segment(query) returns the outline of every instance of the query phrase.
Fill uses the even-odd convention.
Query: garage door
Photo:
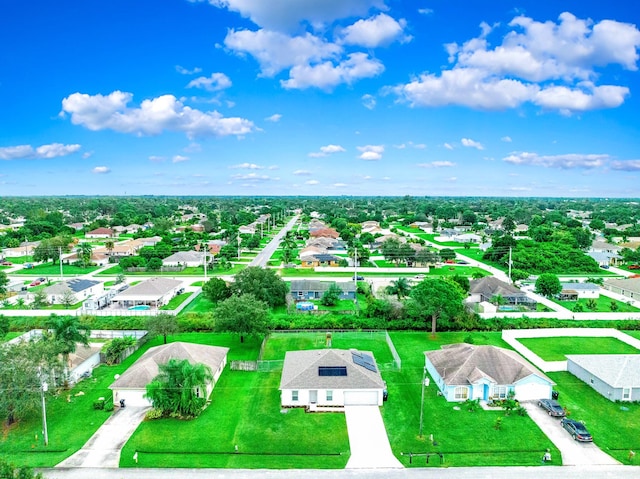
[[[515,398],[521,401],[530,400],[537,400],[543,398],[551,398],[551,387],[547,385],[531,383],[528,384],[516,386],[516,393]]]
[[[378,391],[345,391],[344,396],[344,402],[345,406],[354,405],[378,405]]]

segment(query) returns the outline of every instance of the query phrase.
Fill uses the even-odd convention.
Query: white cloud
[[[309,171],[300,169],[293,172],[293,175],[306,176],[313,174]]]
[[[333,187],[340,188],[347,187],[348,185],[344,183],[335,183],[334,182]]]
[[[454,148],[451,144],[447,143],[445,143],[443,144],[444,148],[445,148],[449,150],[453,150]]]
[[[189,159],[188,157],[180,155],[174,155],[172,158],[172,163],[176,163],[188,161]]]
[[[152,162],[158,163],[166,161],[166,157],[153,155],[148,157],[148,159]]]
[[[224,117],[216,111],[205,112],[186,106],[172,95],[164,95],[156,98],[144,100],[139,107],[127,107],[133,97],[131,93],[115,91],[105,96],[100,94],[94,95],[75,93],[62,100],[62,116],[66,113],[70,114],[72,123],[83,126],[94,131],[109,129],[124,133],[132,133],[140,135],[157,135],[165,131],[176,131],[183,132],[190,138],[198,136],[225,136],[232,135],[241,136],[256,130],[252,121],[237,117]]]
[[[361,153],[359,158],[366,161],[376,161],[381,159],[384,151],[384,145],[367,145],[365,146],[358,146],[357,148]]]
[[[315,152],[309,153],[309,157],[315,158],[324,157],[331,154],[347,151],[342,147],[343,146],[330,144],[325,146],[320,147],[320,152]]]
[[[454,176],[447,179],[448,182],[453,182],[457,181],[458,178]]]
[[[189,153],[193,153],[202,151],[202,148],[200,144],[193,142],[186,146],[183,150],[184,152]]]
[[[615,170],[632,172],[635,171],[640,171],[640,160],[626,160],[624,161],[613,161],[611,164],[611,168]]]
[[[240,13],[243,17],[248,18],[257,25],[276,30],[288,31],[295,30],[298,25],[303,22],[320,27],[335,20],[357,16],[366,15],[371,9],[386,10],[384,0],[330,0],[308,1],[274,0],[188,0],[192,2],[206,2],[218,8],[223,8]]]
[[[304,183],[304,184],[309,185],[316,185],[320,183],[318,180],[309,180]]]
[[[377,15],[367,19],[360,19],[353,24],[343,29],[339,34],[341,43],[362,46],[368,48],[375,48],[382,45],[387,45],[391,43],[395,40],[399,40],[404,43],[410,40],[411,37],[403,34],[407,22],[403,19],[397,21],[383,12]]]
[[[546,109],[555,109],[567,114],[577,111],[616,107],[623,103],[629,92],[628,88],[615,85],[596,85],[592,83],[599,78],[598,68],[614,65],[633,71],[637,70],[637,50],[640,46],[640,31],[632,24],[606,20],[596,23],[589,19],[578,19],[566,11],[560,15],[558,21],[538,22],[524,16],[518,16],[508,24],[501,43],[492,48],[487,39],[489,33],[497,33],[498,26],[481,25],[481,35],[459,45],[454,43],[446,45],[452,67],[437,74],[427,72],[392,90],[401,98],[413,106],[461,105],[479,109],[498,109],[515,108],[525,103],[531,103]]]
[[[179,73],[183,75],[191,75],[196,74],[202,72],[202,68],[196,67],[190,70],[183,67],[177,64],[175,68],[178,73]]]
[[[433,161],[429,163],[421,163],[417,165],[417,166],[425,168],[441,168],[452,167],[456,166],[456,163],[449,161]]]
[[[384,71],[384,66],[379,60],[370,58],[366,53],[357,52],[349,54],[346,58],[335,64],[331,61],[327,61],[313,65],[307,64],[294,66],[290,71],[290,78],[280,82],[283,87],[287,89],[303,89],[314,87],[324,90],[331,90],[340,84],[344,83],[349,85],[360,79],[374,77],[380,74]]]
[[[572,169],[575,168],[589,169],[599,167],[604,165],[605,161],[609,159],[609,155],[601,154],[575,154],[553,155],[538,155],[537,153],[523,152],[515,153],[503,158],[503,161],[516,165],[540,166],[550,168]]]
[[[279,121],[282,117],[282,115],[280,114],[274,114],[264,119],[267,121],[270,122],[279,122]]]
[[[231,80],[223,73],[212,73],[210,77],[199,77],[190,81],[187,86],[187,88],[198,88],[213,92],[223,90],[228,88],[232,86]]]
[[[103,174],[110,173],[111,169],[106,166],[97,166],[92,169],[92,173],[97,174]]]
[[[266,168],[269,170],[278,170],[280,167],[277,165],[271,165]]]
[[[417,12],[423,15],[429,15],[433,13],[434,11],[433,9],[427,8],[419,8]]]
[[[232,179],[241,180],[247,181],[247,180],[259,182],[266,181],[278,180],[278,178],[273,178],[267,175],[260,175],[256,173],[250,173],[246,174],[240,174],[232,175]]]
[[[362,103],[364,107],[370,110],[373,110],[376,106],[377,101],[375,97],[369,94],[366,94],[361,97]]]
[[[252,163],[245,162],[240,164],[229,166],[230,169],[262,169],[265,167]]]
[[[66,145],[59,143],[54,143],[50,144],[46,144],[35,148],[30,145],[21,145],[5,147],[0,147],[0,160],[31,159],[48,159],[65,156],[75,153],[81,149],[81,145],[77,144],[72,144]]]
[[[484,146],[480,143],[471,139],[466,138],[462,138],[461,142],[463,146],[468,147],[475,148],[479,150],[484,150]]]
[[[506,142],[510,142],[508,143],[512,142],[512,138],[509,136],[505,136],[501,138],[501,141]]]

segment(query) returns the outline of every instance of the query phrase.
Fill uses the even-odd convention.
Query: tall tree
[[[287,287],[286,283],[280,278],[274,270],[257,267],[248,267],[235,275],[235,281],[230,285],[232,292],[236,295],[251,294],[258,300],[262,301],[273,307],[284,305],[286,301]]]
[[[65,365],[68,365],[69,355],[76,351],[78,342],[85,346],[89,346],[90,330],[87,326],[80,324],[79,318],[72,316],[52,316],[47,320],[46,325],[53,335],[53,340],[59,352],[62,356]]]
[[[442,319],[453,321],[458,318],[464,313],[463,300],[463,294],[460,288],[456,283],[443,279],[435,279],[427,278],[413,288],[410,294],[411,301],[408,305],[415,315],[431,321],[431,335],[435,336],[436,332],[437,322]]]
[[[390,294],[395,294],[399,300],[404,298],[410,294],[411,288],[407,279],[403,277],[400,277],[389,285],[386,290]]]
[[[1,271],[0,272],[0,296],[4,296],[5,295],[7,291],[7,287],[10,281],[5,272]]]
[[[343,291],[336,283],[332,283],[329,287],[324,293],[321,299],[321,304],[325,306],[335,306],[338,302]]]
[[[202,292],[204,296],[212,302],[217,303],[227,298],[231,295],[231,291],[227,284],[222,278],[215,277],[208,280],[202,287]]]
[[[233,296],[219,303],[214,313],[215,323],[215,330],[219,332],[228,332],[240,335],[240,341],[244,343],[244,336],[260,336],[265,335],[268,331],[268,307],[267,303],[258,299],[251,294],[244,294],[237,296]]]
[[[547,297],[550,297],[558,294],[562,291],[562,287],[558,277],[554,274],[550,273],[543,273],[537,278],[535,285],[535,292],[543,295]]]
[[[163,336],[164,344],[167,344],[167,336],[175,333],[179,331],[177,316],[165,313],[161,313],[154,316],[149,316],[145,322],[145,326],[150,337],[154,337],[158,335]]]
[[[91,263],[91,259],[92,255],[93,247],[90,243],[83,242],[78,244],[77,248],[77,252],[78,256],[82,263],[85,268]]]
[[[207,384],[214,380],[210,367],[200,363],[192,364],[187,360],[171,359],[166,364],[159,364],[159,373],[147,387],[145,397],[150,400],[155,408],[167,415],[177,415],[188,418],[197,417],[203,409],[207,399],[206,394]]]

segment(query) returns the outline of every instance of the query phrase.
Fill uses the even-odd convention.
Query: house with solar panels
[[[282,407],[304,407],[311,411],[317,407],[336,407],[362,405],[382,406],[383,400],[384,382],[377,367],[375,359],[371,352],[354,350],[322,349],[324,350],[290,351],[286,352],[280,386]]]

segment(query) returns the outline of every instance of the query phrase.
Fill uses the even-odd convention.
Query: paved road
[[[172,479],[180,478],[197,479],[203,478],[228,479],[253,479],[257,477],[264,479],[511,479],[515,478],[522,479],[637,479],[640,474],[640,468],[632,466],[603,466],[569,467],[542,466],[538,467],[497,467],[455,468],[375,469],[313,470],[248,470],[226,469],[66,469],[59,468],[41,470],[47,479]]]
[[[258,254],[249,264],[249,266],[254,266],[265,267],[268,261],[271,257],[288,231],[292,229],[299,219],[299,215],[295,215],[274,237]]]

